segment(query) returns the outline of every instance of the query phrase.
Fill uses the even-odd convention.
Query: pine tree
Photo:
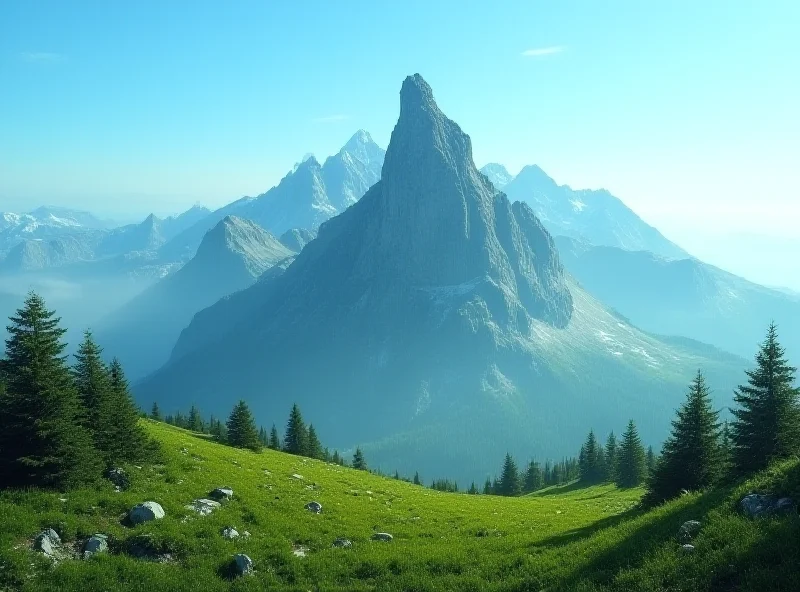
[[[150,417],[152,419],[156,421],[162,421],[163,419],[158,405],[157,402],[154,402],[151,410]]]
[[[334,450],[333,456],[332,457],[332,461],[334,464],[341,465],[343,464],[343,461],[338,451],[339,450]]]
[[[366,471],[368,468],[363,454],[360,448],[361,447],[357,447],[354,454],[352,466],[355,469],[362,470]]]
[[[240,400],[233,410],[227,422],[227,440],[230,445],[241,448],[247,448],[256,451],[261,449],[258,433],[253,417],[245,401]]]
[[[306,453],[308,457],[318,459],[323,459],[323,449],[315,430],[313,424],[309,424],[307,435],[307,449]]]
[[[732,457],[735,472],[740,475],[746,475],[764,468],[773,460],[785,458],[797,452],[800,445],[800,415],[798,411],[798,398],[800,391],[794,387],[796,368],[789,366],[784,350],[778,341],[777,327],[773,322],[769,328],[767,336],[756,356],[756,369],[747,371],[748,384],[739,386],[735,394],[736,407],[731,410],[735,418],[731,427]]]
[[[487,477],[485,482],[484,484],[483,493],[486,495],[490,495],[493,493],[491,480]]]
[[[604,452],[605,462],[605,470],[604,481],[613,481],[616,479],[616,475],[618,460],[618,447],[616,437],[612,430],[607,439]]]
[[[645,451],[643,447],[633,420],[630,420],[627,428],[623,436],[618,455],[618,460],[617,477],[616,482],[618,486],[624,488],[635,487],[639,485],[644,481],[646,473]]]
[[[268,437],[265,429],[262,425],[259,430],[259,442],[261,443],[262,447],[267,447],[269,443]]]
[[[308,445],[307,439],[308,433],[300,411],[298,405],[294,404],[291,410],[289,419],[287,425],[283,444],[285,452],[297,455],[307,455]]]
[[[538,490],[543,487],[543,475],[538,463],[531,461],[528,466],[525,477],[524,492],[530,493]]]
[[[416,485],[421,485],[422,483],[418,472],[415,472],[415,474],[413,480],[413,484]]]
[[[713,409],[710,394],[702,373],[698,372],[689,389],[686,401],[677,412],[677,417],[672,423],[672,432],[663,445],[661,457],[650,474],[645,502],[652,504],[659,503],[677,496],[682,489],[696,490],[711,486],[719,477],[721,465],[720,461],[718,412]]]
[[[192,404],[187,421],[187,428],[192,431],[202,433],[204,429],[204,423],[198,409]]]
[[[521,486],[518,468],[512,456],[507,452],[504,463],[500,480],[500,485],[499,494],[506,496],[513,496],[518,494],[521,490]]]
[[[47,308],[43,299],[35,293],[29,293],[22,308],[10,319],[3,372],[5,385],[0,394],[0,469],[3,486],[39,486],[67,488],[90,482],[98,477],[101,468],[91,434],[85,429],[80,399],[63,353],[66,346],[61,340],[66,330],[59,328],[59,319]]]
[[[278,432],[276,427],[274,423],[273,423],[270,434],[269,438],[268,447],[273,450],[281,450],[281,444]]]
[[[102,441],[108,428],[107,422],[111,421],[111,417],[101,417],[101,407],[107,407],[107,399],[110,395],[110,385],[108,369],[102,360],[102,350],[93,339],[91,332],[87,330],[84,334],[84,339],[74,357],[76,362],[72,370],[73,378],[84,413],[83,418],[84,427],[91,433],[98,449],[105,452],[105,447]]]
[[[108,376],[110,387],[108,395],[101,410],[102,423],[106,426],[107,437],[102,447],[109,466],[129,462],[142,461],[152,456],[157,447],[155,442],[149,441],[139,421],[138,409],[133,399],[121,365],[118,359],[114,358],[108,371]]]
[[[651,444],[647,449],[646,456],[646,464],[647,474],[650,475],[654,472],[656,464],[657,459]]]
[[[586,483],[596,483],[602,480],[604,475],[603,462],[603,452],[597,441],[593,430],[590,430],[588,437],[581,449],[580,460],[580,480]]]

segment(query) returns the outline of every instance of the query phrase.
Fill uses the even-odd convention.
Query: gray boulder
[[[796,514],[798,513],[797,506],[794,501],[790,498],[781,498],[776,502],[775,511],[776,513],[785,515]]]
[[[225,527],[221,533],[224,538],[229,540],[233,540],[239,537],[240,535],[236,529],[232,527]]]
[[[353,544],[349,539],[343,538],[340,537],[333,541],[333,546],[336,548],[352,548]]]
[[[693,545],[689,544],[683,544],[681,548],[683,552],[687,554],[692,553],[695,551],[695,547]]]
[[[687,543],[691,541],[694,537],[700,530],[702,525],[701,522],[695,520],[691,520],[686,522],[680,527],[679,532],[679,537],[682,542]]]
[[[210,514],[221,506],[220,502],[203,498],[194,500],[189,504],[185,506],[186,508],[194,511],[203,516]]]
[[[239,576],[247,575],[252,574],[254,570],[254,566],[253,562],[250,557],[244,554],[236,554],[234,557],[234,566],[235,574]]]
[[[48,529],[37,535],[34,541],[34,549],[43,553],[51,557],[56,557],[60,555],[61,540],[58,534],[52,529]]]
[[[128,518],[133,525],[137,525],[146,522],[163,518],[165,515],[163,508],[156,502],[149,501],[137,505],[129,511]]]
[[[130,484],[130,480],[128,475],[122,468],[111,468],[106,473],[106,477],[115,487],[117,491],[125,490],[129,488]]]
[[[319,502],[313,501],[305,505],[305,509],[314,513],[319,514],[320,514],[322,510],[322,506]]]
[[[221,487],[217,488],[210,492],[209,496],[214,499],[220,501],[225,501],[230,500],[233,496],[233,490],[228,487]]]
[[[385,533],[376,533],[372,535],[371,539],[375,541],[391,542],[393,540],[393,536],[391,534]]]
[[[83,557],[86,559],[96,554],[105,552],[108,550],[107,535],[101,534],[95,534],[86,541],[83,547]]]
[[[768,494],[760,494],[750,493],[741,500],[739,505],[744,515],[755,519],[775,515],[797,514],[797,507],[794,501],[790,498],[778,498],[774,495]]]

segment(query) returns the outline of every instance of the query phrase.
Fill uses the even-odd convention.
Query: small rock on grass
[[[238,576],[248,575],[253,573],[254,569],[254,565],[252,559],[248,556],[244,554],[236,554],[233,559],[235,572]]]
[[[233,490],[228,487],[219,487],[210,492],[209,496],[214,499],[220,501],[225,501],[230,500],[233,496]]]
[[[393,540],[393,536],[391,534],[387,533],[374,533],[371,538],[375,541],[390,542]]]

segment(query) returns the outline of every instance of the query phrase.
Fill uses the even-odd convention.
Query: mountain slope
[[[72,263],[94,259],[94,255],[92,239],[81,233],[76,235],[69,235],[51,239],[24,239],[11,249],[0,263],[0,273],[7,274],[35,271],[64,266]]]
[[[321,226],[318,237],[304,248],[289,268],[198,314],[182,335],[167,366],[136,387],[140,401],[186,406],[190,401],[218,414],[231,404],[218,398],[225,388],[246,397],[260,418],[273,418],[293,400],[314,411],[333,446],[371,443],[370,453],[381,465],[408,470],[449,466],[456,477],[492,468],[506,450],[554,457],[567,453],[592,425],[602,431],[617,421],[621,409],[639,420],[645,437],[654,439],[665,434],[673,410],[698,366],[706,367],[713,382],[734,374],[745,362],[723,353],[666,344],[629,326],[576,286],[564,272],[552,239],[526,204],[508,202],[473,165],[470,138],[438,109],[428,84],[417,74],[403,82],[399,120],[393,131],[379,182],[358,202]],[[571,409],[581,405],[583,421],[577,422]]]
[[[641,328],[658,333],[681,335],[711,344],[748,358],[753,356],[771,321],[778,322],[783,344],[790,354],[800,355],[800,300],[789,295],[755,284],[695,259],[667,260],[647,252],[633,252],[611,247],[593,246],[565,237],[555,237],[565,266],[589,292],[624,315]]]
[[[494,187],[502,191],[506,185],[512,181],[514,177],[507,170],[503,165],[495,163],[489,163],[480,169],[480,172],[487,176],[487,177]]]
[[[293,229],[303,229],[315,232],[321,223],[338,214],[360,198],[379,178],[385,152],[374,142],[367,132],[359,130],[337,154],[328,158],[323,166],[312,156],[306,158],[284,177],[277,186],[256,197],[245,197],[213,212],[178,234],[160,249],[162,257],[170,260],[192,256],[203,235],[228,214],[252,220],[276,236],[280,236]]]
[[[649,251],[664,257],[679,259],[690,257],[685,251],[667,239],[656,229],[646,223],[620,200],[605,190],[574,190],[565,185],[559,185],[538,166],[525,166],[520,173],[503,187],[502,191],[513,201],[521,201],[529,204],[548,230],[555,235],[562,235],[585,240],[592,244],[617,247],[634,251]]]
[[[106,319],[98,332],[98,342],[123,362],[131,378],[140,377],[155,369],[164,362],[181,331],[191,320],[194,314],[225,296],[249,286],[266,270],[294,254],[268,233],[252,222],[232,217],[227,217],[207,233],[195,257],[182,268],[153,285]]]

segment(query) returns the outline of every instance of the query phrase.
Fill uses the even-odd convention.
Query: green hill
[[[164,465],[128,467],[132,486],[118,494],[110,483],[99,489],[66,492],[0,492],[0,590],[149,590],[332,590],[351,591],[704,590],[800,590],[800,520],[797,516],[754,522],[737,514],[736,503],[746,492],[763,490],[800,498],[800,462],[787,462],[747,483],[705,494],[691,494],[647,514],[636,508],[642,490],[621,491],[612,486],[555,488],[522,498],[448,494],[363,472],[276,452],[253,453],[219,445],[182,430],[146,420],[147,431],[164,445]],[[31,550],[34,536],[47,527],[55,528],[67,545],[78,545],[95,532],[109,535],[109,552],[87,560],[65,559],[53,567],[51,560]],[[234,498],[206,517],[184,507],[219,486],[231,486]],[[129,508],[150,499],[164,506],[166,518],[132,527],[121,524]],[[691,554],[682,551],[677,534],[682,523],[693,518],[704,523]],[[255,575],[228,580],[228,569],[235,553],[246,553],[254,561]],[[251,536],[228,541],[220,533],[227,525]],[[395,538],[389,543],[370,540],[375,532],[388,532]],[[352,548],[335,548],[332,543],[341,536],[352,541]],[[303,508],[310,500],[323,504],[319,515]],[[136,551],[149,557],[134,558]]]

